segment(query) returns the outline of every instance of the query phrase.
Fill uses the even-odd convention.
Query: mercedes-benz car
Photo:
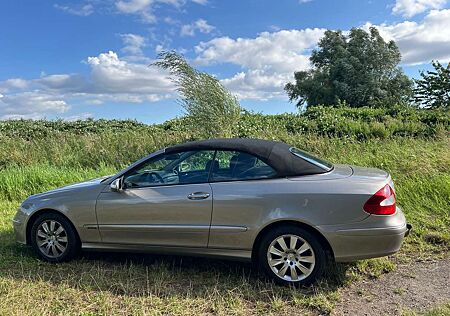
[[[401,210],[396,204],[395,188],[390,175],[383,170],[345,165],[335,165],[285,143],[265,140],[232,138],[197,141],[173,146],[154,152],[114,175],[71,185],[28,197],[20,206],[13,221],[17,241],[31,246],[39,257],[50,262],[62,262],[73,258],[82,250],[132,251],[204,256],[250,260],[276,282],[283,284],[307,285],[320,277],[329,261],[344,262],[389,255],[398,251],[404,237],[410,229]]]

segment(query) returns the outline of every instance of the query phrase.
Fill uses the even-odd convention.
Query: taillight
[[[378,191],[371,197],[369,199],[364,205],[363,209],[367,212],[371,214],[380,215],[390,215],[395,213],[396,207],[396,201],[395,194],[392,188],[387,184]]]

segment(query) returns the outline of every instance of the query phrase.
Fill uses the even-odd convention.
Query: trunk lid
[[[370,179],[379,180],[387,179],[389,177],[389,173],[383,170],[375,168],[371,168],[355,166],[351,165],[353,166],[349,166],[353,171],[353,173],[352,177],[355,178],[359,178],[362,180],[366,180]]]
[[[354,171],[351,167],[352,166],[341,164],[336,164],[332,170],[328,172],[320,174],[309,175],[305,176],[301,176],[289,177],[290,180],[295,181],[302,181],[315,180],[313,181],[322,180],[332,180],[346,178],[351,177]]]

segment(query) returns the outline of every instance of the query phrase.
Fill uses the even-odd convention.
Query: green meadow
[[[28,195],[71,183],[114,173],[134,161],[164,146],[203,137],[199,131],[189,129],[184,119],[177,119],[157,125],[147,125],[132,121],[89,120],[72,122],[54,121],[0,121],[0,312],[5,315],[115,315],[193,315],[204,314],[237,315],[292,313],[303,314],[313,313],[330,314],[342,288],[355,280],[363,278],[375,278],[385,273],[395,270],[397,262],[446,256],[450,248],[450,157],[449,112],[412,110],[398,111],[378,109],[335,109],[323,114],[319,108],[302,115],[288,115],[268,116],[248,113],[243,116],[235,131],[235,136],[282,140],[338,164],[344,163],[381,168],[390,172],[395,183],[398,202],[414,229],[399,253],[391,257],[362,261],[352,264],[338,264],[330,268],[328,276],[313,287],[297,289],[279,287],[263,278],[250,263],[229,262],[224,260],[137,254],[85,253],[73,262],[55,265],[39,261],[28,248],[15,244],[11,222],[17,208]]]

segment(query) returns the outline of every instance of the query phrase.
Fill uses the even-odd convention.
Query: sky
[[[151,65],[162,50],[175,50],[184,55],[194,67],[212,74],[239,98],[242,106],[249,110],[270,114],[296,111],[295,105],[289,102],[283,88],[286,83],[293,80],[294,71],[310,69],[309,56],[326,29],[340,29],[346,31],[354,27],[377,27],[385,40],[395,40],[403,56],[401,66],[407,75],[418,78],[421,69],[430,69],[431,60],[450,62],[450,1],[444,0],[175,0],[1,0],[0,5],[0,119],[60,119],[72,120],[88,118],[133,119],[147,123],[158,123],[184,114],[174,87],[166,72]]]

